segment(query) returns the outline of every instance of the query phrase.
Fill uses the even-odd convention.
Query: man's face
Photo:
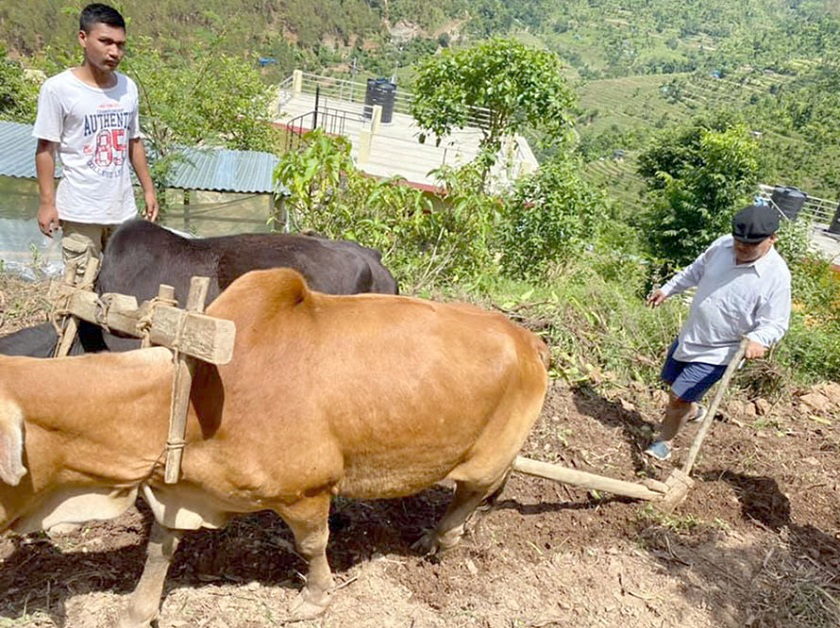
[[[105,73],[112,72],[117,68],[125,52],[126,35],[124,29],[101,23],[95,23],[89,33],[79,31],[79,41],[83,48],[86,62],[95,69]]]
[[[776,233],[759,243],[746,243],[742,242],[737,239],[734,240],[734,247],[736,263],[741,264],[751,263],[759,259],[768,252],[777,239]]]

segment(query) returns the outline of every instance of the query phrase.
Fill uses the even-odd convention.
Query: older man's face
[[[744,243],[735,238],[734,243],[735,256],[737,264],[745,264],[753,262],[764,256],[770,249],[777,240],[777,234],[773,235],[758,243]]]

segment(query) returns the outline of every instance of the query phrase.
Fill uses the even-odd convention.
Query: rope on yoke
[[[53,358],[58,356],[67,327],[67,321],[71,315],[70,304],[73,294],[68,292],[54,299],[51,311],[49,315],[49,319],[56,333],[58,339],[53,352]],[[78,278],[74,265],[68,267],[64,282],[68,286],[75,287],[75,282]]]
[[[75,285],[76,289],[93,291],[95,286],[95,280],[86,280],[82,279],[79,284]]]
[[[49,319],[59,337],[61,337],[64,330],[64,324],[66,317],[71,314],[69,307],[72,295],[68,293],[57,298],[53,301],[51,311],[49,315]]]
[[[65,355],[69,349],[69,344],[65,342],[65,336],[69,334],[75,337],[77,326],[76,320],[71,318],[70,304],[74,294],[70,291],[54,299],[49,319],[55,330],[58,338],[54,353],[54,357]],[[78,263],[70,260],[65,267],[64,285],[74,288],[93,293],[100,260],[87,255],[85,259],[84,272],[80,274],[78,270]]]
[[[189,315],[188,311],[179,310],[178,324],[170,347],[173,352],[174,375],[170,413],[170,427],[166,445],[166,461],[164,473],[164,481],[168,484],[176,483],[180,474],[181,457],[185,446],[186,423],[189,401],[189,391],[191,386],[193,361],[189,356],[183,355],[181,349],[184,339],[184,332]]]
[[[168,439],[166,443],[166,452],[172,451],[181,450],[185,449],[186,440],[182,438],[178,439]]]
[[[170,432],[167,439],[165,449],[166,461],[165,475],[172,473],[177,477],[180,467],[180,460],[175,471],[170,471],[170,466],[171,452],[181,452],[185,449],[186,441],[183,434],[177,435],[173,434],[172,424],[174,408],[174,404],[171,409],[170,424]],[[187,312],[181,311],[179,315],[178,325],[171,346],[173,353],[172,361],[176,368],[175,383],[179,378],[177,369],[182,367],[179,359],[180,355],[180,349],[183,333],[187,319]],[[144,337],[144,343],[149,336],[147,331]],[[169,301],[166,299],[158,299],[158,301]],[[148,317],[151,325],[151,313]],[[173,405],[175,392],[173,387]]]
[[[176,299],[170,299],[157,296],[147,302],[149,306],[145,314],[139,318],[136,325],[136,329],[141,339],[141,348],[147,348],[151,346],[151,340],[150,336],[152,324],[154,317],[155,310],[158,305],[164,305],[177,307],[178,303]],[[176,343],[179,337],[176,336]]]
[[[96,322],[105,332],[110,332],[110,329],[107,323],[108,316],[111,305],[113,301],[113,295],[109,294],[105,294],[100,296],[95,303],[94,316]]]

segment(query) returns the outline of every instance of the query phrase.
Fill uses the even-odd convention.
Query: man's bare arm
[[[135,138],[129,141],[129,157],[130,161],[144,192],[145,206],[145,218],[150,221],[154,222],[157,218],[159,210],[158,202],[156,196],[154,185],[150,175],[143,142],[141,138]]]
[[[37,145],[35,157],[36,169],[39,191],[39,208],[37,216],[38,225],[41,232],[50,237],[60,227],[58,214],[55,202],[55,153],[58,143],[39,138]]]

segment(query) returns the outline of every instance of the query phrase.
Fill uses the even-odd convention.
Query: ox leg
[[[152,526],[147,551],[147,558],[140,581],[131,596],[126,614],[121,620],[119,628],[146,628],[158,616],[165,580],[172,559],[180,540],[181,532],[170,529],[162,526],[155,521]]]
[[[507,474],[489,488],[461,481],[457,482],[454,496],[445,513],[433,531],[419,540],[416,546],[430,555],[441,553],[457,545],[465,533],[466,527],[470,519],[479,508],[485,510],[490,508],[503,489],[507,478]]]
[[[285,506],[277,512],[288,524],[294,535],[298,552],[308,564],[308,569],[305,586],[298,598],[291,606],[292,619],[297,621],[316,617],[325,612],[330,602],[330,593],[334,585],[333,576],[325,553],[329,535],[328,520],[331,498],[330,494],[326,494],[303,499],[291,506]]]

